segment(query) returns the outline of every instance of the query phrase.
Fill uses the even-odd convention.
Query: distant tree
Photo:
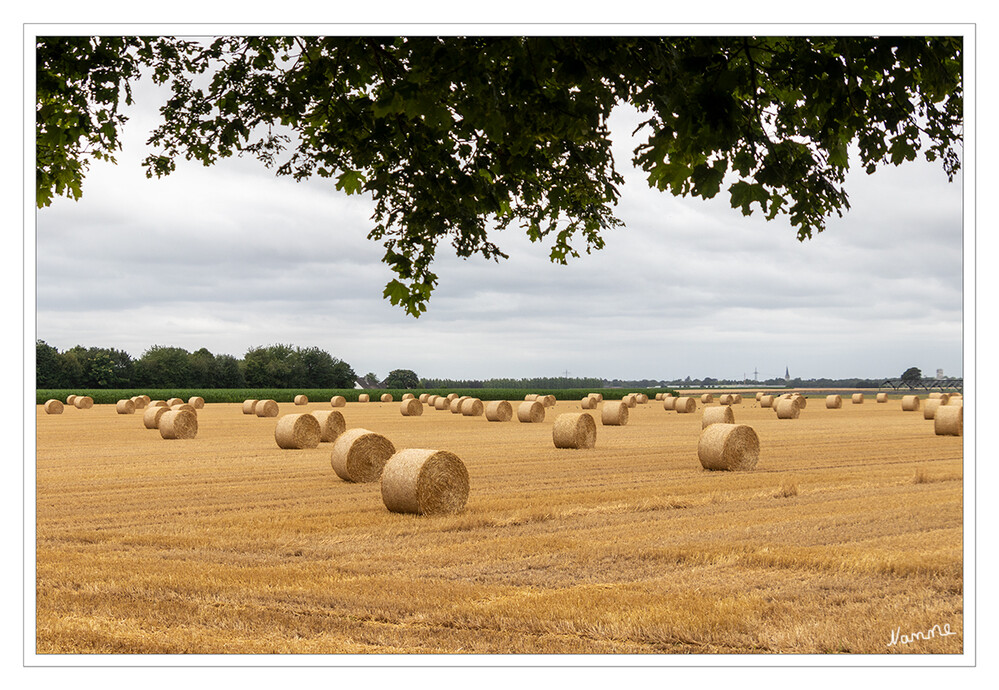
[[[306,381],[305,370],[294,348],[290,345],[276,344],[263,347],[250,348],[244,356],[244,374],[247,385],[251,387],[269,387],[282,388],[305,387]]]
[[[161,346],[155,345],[146,350],[136,363],[136,385],[145,386],[153,388],[193,388],[194,380],[190,359],[190,354],[185,348]]]
[[[920,369],[916,367],[911,367],[901,374],[901,378],[902,382],[909,383],[918,383],[922,378],[922,373]]]
[[[242,388],[246,386],[246,382],[242,372],[239,366],[239,361],[232,355],[225,354],[216,356],[215,359],[217,367],[217,379],[215,385],[218,388],[229,389]]]
[[[354,381],[353,371],[347,365],[320,348],[312,347],[297,350],[307,383],[302,387],[309,388],[334,388],[353,387]]]
[[[49,345],[45,341],[38,339],[36,343],[36,388],[59,388],[63,386],[61,359],[57,349]]]
[[[190,363],[193,387],[217,388],[219,375],[218,368],[218,364],[215,357],[210,351],[205,348],[201,348],[191,354],[189,359]]]
[[[363,383],[370,387],[374,387],[379,385],[379,381],[377,375],[372,372],[368,372],[363,378]]]
[[[396,389],[414,389],[419,387],[419,378],[412,370],[404,369],[397,369],[391,371],[386,378],[385,383],[386,387]]]

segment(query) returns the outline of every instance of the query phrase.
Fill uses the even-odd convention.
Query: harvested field
[[[403,418],[396,403],[348,403],[341,409],[348,429],[364,428],[387,437],[398,448],[436,448],[456,454],[467,468],[470,489],[463,513],[425,517],[388,511],[378,482],[344,483],[330,467],[330,443],[290,453],[275,447],[276,419],[242,414],[242,403],[208,403],[198,413],[197,438],[166,443],[135,415],[118,415],[112,403],[50,415],[36,407],[37,653],[352,653],[570,654],[781,653],[960,653],[963,647],[962,506],[962,437],[935,435],[934,422],[891,405],[811,406],[791,425],[750,399],[735,408],[738,423],[752,426],[760,441],[759,463],[752,472],[712,472],[702,469],[697,452],[702,418],[643,405],[631,410],[627,426],[600,426],[596,448],[569,452],[552,447],[553,423],[560,413],[579,412],[579,399],[558,402],[539,424],[493,424],[485,418],[436,413]],[[895,628],[907,634],[946,624],[957,634],[889,646]],[[303,406],[281,401],[279,415],[330,408],[326,401]]]

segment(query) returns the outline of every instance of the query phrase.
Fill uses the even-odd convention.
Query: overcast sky
[[[835,378],[896,376],[912,365],[931,375],[940,367],[949,375],[962,375],[963,176],[950,183],[940,165],[918,161],[874,173],[853,172],[846,183],[852,208],[813,239],[800,244],[785,216],[772,222],[731,209],[724,190],[715,200],[679,199],[651,189],[630,164],[635,113],[619,107],[613,119],[616,164],[626,177],[616,214],[626,225],[605,234],[606,249],[559,266],[547,262],[548,247],[532,243],[513,227],[495,236],[509,260],[456,259],[443,244],[434,269],[441,279],[426,314],[416,320],[380,297],[392,274],[381,262],[382,245],[367,240],[372,204],[366,197],[346,197],[327,181],[293,182],[249,159],[224,161],[210,168],[179,162],[177,172],[162,180],[146,180],[140,164],[158,105],[155,89],[139,89],[117,166],[93,162],[81,201],[60,198],[36,214],[36,336],[62,351],[76,345],[122,348],[137,357],[154,344],[242,356],[249,347],[278,343],[319,347],[348,362],[358,374],[407,368],[424,377],[457,379],[569,375],[627,379],[728,378],[790,376]]]

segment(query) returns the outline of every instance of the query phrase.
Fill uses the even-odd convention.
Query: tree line
[[[205,348],[190,352],[181,347],[152,346],[135,360],[125,351],[110,348],[77,346],[61,352],[42,340],[36,340],[36,387],[57,389],[178,388],[354,388],[356,374],[349,364],[316,347],[303,348],[280,344],[250,348],[240,360],[229,354],[214,354]]]

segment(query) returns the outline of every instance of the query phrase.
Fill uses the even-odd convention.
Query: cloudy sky
[[[300,183],[276,176],[253,159],[224,161],[211,168],[180,162],[173,176],[147,181],[140,164],[159,103],[155,88],[139,89],[117,166],[93,162],[79,202],[61,198],[35,216],[36,336],[61,350],[77,345],[120,348],[137,357],[154,344],[242,356],[249,347],[278,343],[319,347],[348,362],[360,374],[407,367],[423,377],[455,379],[568,375],[631,379],[774,377],[789,372],[803,378],[897,376],[908,367],[962,375],[963,213],[963,176],[949,183],[940,165],[919,161],[867,175],[858,170],[847,181],[852,209],[809,242],[800,243],[785,217],[771,222],[730,209],[727,192],[710,201],[679,199],[651,189],[630,164],[635,113],[619,107],[612,124],[617,165],[626,177],[616,215],[627,225],[606,234],[606,249],[559,266],[547,262],[548,247],[532,243],[514,227],[495,237],[509,260],[457,259],[442,246],[435,269],[441,279],[426,314],[415,320],[380,297],[392,275],[380,262],[382,245],[367,240],[372,204],[368,198],[346,197],[325,180]]]

